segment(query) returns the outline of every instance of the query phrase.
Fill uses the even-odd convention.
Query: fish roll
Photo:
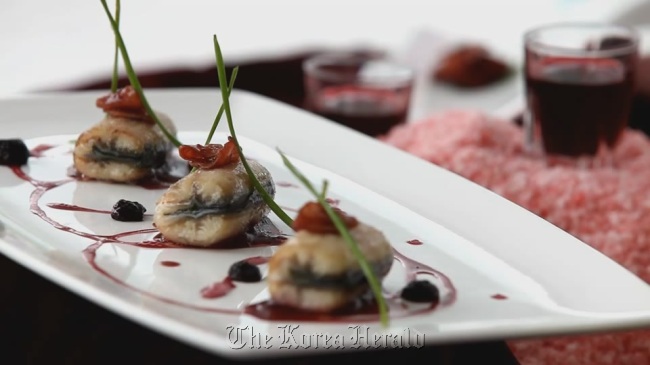
[[[126,183],[135,182],[151,175],[154,169],[162,167],[166,162],[169,153],[173,147],[153,118],[147,114],[138,95],[130,85],[113,93],[98,99],[96,104],[106,112],[104,119],[81,134],[77,139],[73,153],[74,168],[85,177],[99,180]],[[163,113],[156,112],[157,117],[170,133],[176,135],[176,129],[169,117]]]
[[[323,207],[318,202],[309,202],[300,209],[293,225],[296,234],[287,240],[274,254],[269,261],[268,282],[269,293],[275,303],[312,311],[330,312],[348,304],[369,291],[369,284],[360,266],[357,258],[330,219]],[[393,262],[393,254],[392,247],[381,231],[361,222],[334,207],[335,212],[343,219],[350,233],[357,243],[364,256],[379,279],[383,279],[388,274]]]
[[[179,148],[180,156],[189,161],[195,170],[169,187],[157,202],[154,214],[154,224],[165,238],[179,244],[194,246],[216,246],[228,239],[244,233],[269,213],[270,209],[253,185],[245,169],[240,160],[237,148],[231,138],[225,145],[216,144],[191,146],[185,144]],[[259,163],[251,160],[249,164],[256,178],[271,197],[275,195],[275,185],[269,171]]]

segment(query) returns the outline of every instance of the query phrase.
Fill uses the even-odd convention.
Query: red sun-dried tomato
[[[300,209],[293,223],[292,227],[295,231],[306,230],[313,233],[319,233],[323,234],[328,233],[340,233],[336,227],[322,205],[317,202],[308,202]],[[342,219],[347,228],[355,228],[359,223],[357,219],[345,213],[338,208],[333,207],[334,212]]]
[[[231,137],[229,137],[225,145],[217,144],[199,145],[201,144],[191,145],[181,145],[179,148],[179,156],[190,163],[189,164],[193,167],[204,169],[213,169],[225,166],[229,164],[237,162],[239,159],[239,153],[236,145]]]
[[[436,80],[462,87],[477,87],[487,85],[502,79],[507,76],[510,70],[508,66],[502,61],[493,56],[483,47],[476,45],[463,45],[447,55],[443,59],[435,70],[433,75]]]
[[[139,96],[135,90],[131,85],[119,89],[115,92],[96,99],[96,106],[102,109],[107,113],[112,116],[139,120],[153,124],[154,120],[148,115],[144,106]]]

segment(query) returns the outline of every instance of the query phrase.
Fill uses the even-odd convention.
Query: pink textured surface
[[[522,130],[512,123],[490,118],[480,113],[464,111],[448,111],[411,124],[396,127],[379,139],[465,177],[532,211],[599,250],[650,283],[650,140],[642,133],[631,130],[626,131],[614,154],[615,167],[583,168],[559,160],[551,163],[524,154]],[[551,365],[650,364],[650,330],[512,341],[508,344],[522,365]]]

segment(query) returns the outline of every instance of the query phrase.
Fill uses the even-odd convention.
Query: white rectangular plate
[[[250,248],[238,250],[162,249],[107,242],[96,251],[95,268],[82,253],[95,241],[58,228],[30,212],[30,196],[35,188],[7,167],[0,166],[0,251],[17,262],[68,289],[138,323],[189,344],[231,358],[251,358],[340,349],[391,347],[468,341],[604,331],[650,326],[650,289],[644,282],[584,243],[528,211],[459,176],[371,138],[298,109],[247,92],[234,91],[231,100],[236,129],[246,155],[266,165],[278,185],[276,199],[280,206],[296,209],[312,198],[283,165],[275,148],[280,148],[316,184],[329,180],[331,198],[339,200],[341,209],[382,230],[397,251],[441,272],[439,276],[421,275],[440,286],[443,305],[416,315],[410,306],[384,330],[377,321],[356,322],[354,317],[326,323],[265,321],[242,313],[226,314],[220,310],[239,312],[247,305],[268,298],[264,283],[241,284],[224,298],[204,299],[200,289],[224,278],[231,263],[249,256],[271,256],[276,247]],[[37,180],[50,181],[66,179],[66,170],[72,163],[72,139],[98,121],[103,113],[93,105],[101,92],[41,95],[0,101],[0,114],[5,138],[24,137],[31,149],[40,144],[56,144],[40,158],[33,158],[21,169]],[[51,209],[47,203],[64,203],[108,211],[119,199],[138,200],[150,213],[163,190],[147,190],[140,187],[93,182],[72,181],[45,192],[38,204],[51,220],[93,235],[113,235],[120,232],[152,228],[151,220],[127,223],[114,221],[106,214]],[[203,143],[221,101],[217,90],[151,90],[147,94],[153,106],[173,118],[183,143]],[[406,284],[405,271],[396,260],[385,282],[386,289],[395,292]],[[227,134],[225,119],[212,141],[224,144]],[[291,231],[271,213],[270,217],[286,234]],[[175,267],[162,265],[165,260],[181,263]],[[407,243],[416,238],[422,245]],[[132,240],[151,238],[145,234]],[[442,274],[451,280],[445,285]]]

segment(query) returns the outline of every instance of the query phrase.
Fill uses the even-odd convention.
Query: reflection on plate
[[[142,222],[117,222],[107,213],[118,199],[139,201],[152,213],[157,199],[165,190],[71,179],[67,174],[73,138],[101,115],[89,107],[97,95],[90,93],[47,96],[1,102],[0,117],[29,129],[41,127],[44,137],[28,139],[29,147],[52,146],[21,169],[0,167],[0,219],[5,227],[0,243],[1,252],[59,284],[137,322],[185,342],[222,355],[242,358],[339,349],[419,346],[450,341],[490,339],[634,327],[650,324],[650,311],[641,304],[650,301],[650,290],[643,282],[586,245],[530,213],[468,181],[365,136],[309,114],[248,93],[234,92],[231,100],[240,141],[249,158],[258,160],[268,168],[277,184],[276,202],[291,214],[312,197],[283,165],[274,147],[280,147],[313,182],[330,181],[329,195],[343,210],[376,227],[380,227],[394,247],[396,261],[383,284],[388,295],[395,294],[413,277],[428,277],[441,289],[441,301],[436,305],[413,304],[397,300],[391,301],[391,328],[382,330],[375,313],[345,314],[323,318],[268,317],[250,309],[269,298],[264,283],[223,283],[231,263],[253,257],[265,274],[265,260],[278,248],[274,244],[226,250],[183,248],[162,241],[149,216]],[[200,125],[189,125],[185,120],[208,125],[216,105],[214,92],[158,91],[150,94],[151,102],[166,106],[181,130],[203,130]],[[183,143],[203,143],[205,132],[180,132]],[[292,232],[271,213],[268,223],[278,228],[280,236]],[[212,141],[225,141],[227,135],[222,125]],[[51,131],[50,120],[61,121],[59,133]],[[47,117],[38,111],[57,105]]]

